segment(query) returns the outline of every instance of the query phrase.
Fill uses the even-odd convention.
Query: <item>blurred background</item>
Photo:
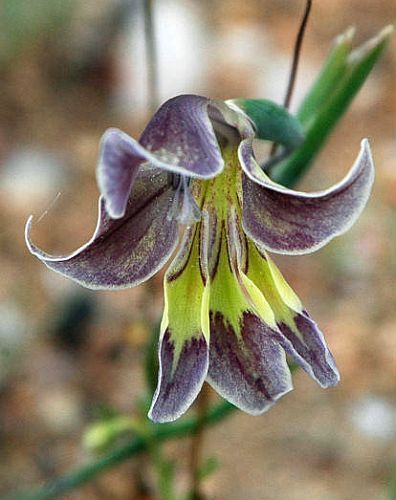
[[[27,216],[34,214],[33,240],[51,253],[65,253],[78,247],[92,235],[96,219],[97,193],[95,174],[99,139],[107,127],[118,127],[137,138],[148,119],[147,86],[141,1],[130,0],[0,0],[0,451],[0,495],[45,482],[93,458],[81,442],[87,426],[106,412],[135,413],[137,398],[144,393],[143,352],[151,331],[162,311],[162,274],[136,289],[114,292],[89,292],[46,269],[25,248],[23,233]],[[316,254],[302,257],[275,258],[282,270],[324,332],[338,364],[343,381],[335,388],[323,391],[300,370],[294,374],[295,389],[261,418],[236,412],[219,426],[209,430],[204,439],[204,455],[216,458],[220,466],[202,487],[209,498],[233,500],[390,499],[390,482],[396,466],[396,251],[396,133],[396,37],[300,187],[306,189],[324,188],[339,180],[353,163],[362,137],[369,137],[378,171],[374,191],[367,209],[351,231]],[[179,93],[195,93],[221,98],[245,96],[269,98],[281,103],[286,87],[293,45],[305,2],[293,0],[157,0],[155,13],[161,101]],[[293,104],[294,109],[319,70],[334,37],[354,24],[357,44],[396,20],[395,0],[323,0],[315,2],[305,39]],[[143,498],[141,482],[150,483],[150,470],[144,457],[137,457],[64,498],[77,499],[118,499]],[[189,444],[187,439],[165,447],[177,461],[177,485],[182,491],[187,480],[185,458]]]

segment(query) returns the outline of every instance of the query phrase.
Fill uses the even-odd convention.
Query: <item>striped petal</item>
[[[274,183],[265,175],[253,157],[251,139],[241,141],[239,149],[239,158],[245,173],[243,181],[243,223],[246,233],[258,244],[273,252],[288,254],[302,254],[315,251],[332,239],[348,230],[360,215],[369,197],[374,177],[374,168],[368,141],[363,140],[359,155],[347,176],[338,184],[327,190],[310,194],[294,191]]]
[[[47,254],[32,243],[30,236],[32,217],[28,221],[26,228],[26,240],[29,250],[51,269],[71,279],[88,288],[96,289],[105,288],[123,288],[136,285],[148,279],[164,265],[174,250],[178,239],[178,222],[167,216],[174,203],[174,192],[168,185],[167,175],[159,171],[146,168],[139,173],[135,182],[133,191],[129,199],[125,215],[121,218],[114,220],[106,213],[104,199],[100,198],[98,222],[93,236],[85,245],[69,255],[57,257]]]
[[[203,222],[187,229],[181,248],[166,274],[164,283],[165,293],[165,308],[161,328],[161,335],[159,351],[159,363],[160,367],[157,387],[148,417],[157,422],[173,421],[182,415],[192,404],[199,392],[207,375],[208,365],[209,319],[208,301],[209,287],[206,266],[200,265],[200,260],[204,263],[205,254],[200,256],[200,232],[205,230]]]
[[[210,353],[208,381],[220,395],[241,409],[253,415],[260,414],[267,410],[283,395],[292,389],[291,378],[284,351],[277,339],[276,325],[272,311],[263,299],[261,306],[261,316],[247,299],[246,294],[236,273],[237,271],[232,263],[236,242],[231,234],[223,228],[219,255],[216,259],[217,267],[211,288],[210,303]]]
[[[248,241],[248,264],[247,276],[261,292],[270,306],[275,316],[275,320],[280,333],[279,342],[288,354],[313,378],[323,387],[328,387],[337,384],[339,380],[339,374],[332,355],[327,346],[323,335],[315,323],[304,309],[299,299],[284,279],[280,272],[268,255],[259,251],[253,243]]]

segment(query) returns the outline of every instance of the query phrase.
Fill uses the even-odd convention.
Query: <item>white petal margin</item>
[[[243,182],[243,225],[246,232],[252,239],[272,252],[287,254],[301,254],[310,253],[319,249],[335,237],[344,233],[352,226],[362,212],[369,198],[374,180],[374,166],[368,139],[363,139],[358,157],[345,178],[327,190],[311,193],[291,190],[270,180],[262,170],[254,158],[251,138],[241,142],[238,152],[241,165],[246,175]]]
[[[90,240],[75,251],[65,256],[51,256],[32,243],[30,236],[33,218],[28,219],[25,231],[25,238],[29,251],[50,269],[90,289],[118,289],[132,287],[148,279],[161,269],[173,252],[178,242],[178,222],[167,216],[174,200],[174,193],[164,185],[161,177],[147,187],[147,191],[143,195],[140,189],[135,189],[135,195],[130,197],[125,216],[120,219],[111,219],[107,214],[103,197],[99,198],[99,212],[96,228]],[[144,180],[137,179],[136,188],[148,186]]]

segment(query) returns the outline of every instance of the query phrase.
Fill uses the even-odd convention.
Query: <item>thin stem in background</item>
[[[294,46],[292,64],[289,77],[288,84],[285,96],[283,103],[283,105],[287,110],[289,108],[295,85],[297,73],[301,52],[302,45],[306,29],[307,24],[311,10],[312,6],[312,0],[306,0],[306,3],[304,12]],[[274,156],[277,150],[278,144],[274,143],[270,153],[270,157]]]
[[[146,51],[147,73],[148,103],[148,109],[151,115],[156,111],[159,103],[157,60],[157,55],[153,13],[155,0],[143,0],[144,18],[145,45]]]
[[[311,9],[312,5],[312,0],[307,0],[306,3],[305,9],[295,43],[292,63],[287,90],[284,100],[283,105],[287,110],[289,107],[295,84],[299,61],[300,60],[301,50],[305,32]]]
[[[205,417],[208,411],[209,403],[209,387],[204,383],[195,405],[197,414],[198,424],[191,441],[190,468],[190,479],[191,483],[190,492],[190,496],[191,500],[201,500],[203,497],[200,491],[200,470],[202,459],[203,440],[205,431]]]
[[[163,500],[175,500],[175,495],[173,488],[174,469],[172,463],[163,456],[161,443],[157,441],[150,435],[147,438],[147,444],[151,460],[156,472],[157,478],[157,492],[159,497]]]

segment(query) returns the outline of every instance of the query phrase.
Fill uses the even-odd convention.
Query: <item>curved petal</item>
[[[218,312],[211,316],[211,327],[210,360],[208,376],[208,381],[220,395],[242,410],[252,415],[259,415],[271,408],[277,400],[293,388],[289,369],[286,362],[285,353],[270,328],[262,322],[258,316],[253,313],[245,311],[242,316],[239,328],[236,331],[223,315]]]
[[[309,194],[288,189],[273,182],[264,174],[253,157],[251,141],[246,139],[239,146],[239,158],[245,173],[243,181],[243,225],[246,232],[253,240],[270,251],[287,254],[301,254],[315,251],[332,239],[348,230],[360,215],[369,197],[374,177],[374,168],[368,140],[362,140],[360,152],[352,168],[343,180],[328,190]]]
[[[216,131],[219,130],[223,136],[227,137],[239,143],[241,139],[253,138],[255,134],[254,124],[245,112],[235,104],[234,100],[221,101],[221,100],[214,99],[210,101],[209,111],[209,115],[212,121],[215,123]]]
[[[208,303],[209,283],[207,279],[207,264],[200,265],[200,258],[206,259],[206,253],[200,246],[200,241],[206,242],[208,237],[200,238],[200,231],[201,223],[187,229],[179,252],[166,274],[164,282],[165,294],[165,305],[163,318],[161,326],[161,337],[159,351],[159,369],[158,384],[148,416],[154,421],[161,422],[173,421],[182,415],[194,401],[200,390],[206,377],[208,368],[209,316]]]
[[[102,139],[100,158],[97,170],[97,177],[100,190],[106,202],[106,210],[112,218],[119,218],[124,215],[129,195],[140,165],[145,162],[149,162],[153,166],[171,172],[189,177],[207,179],[215,176],[222,171],[224,164],[221,153],[209,115],[210,99],[193,95],[182,95],[169,100],[163,104],[155,114],[145,129],[139,141],[137,141],[118,129],[109,129],[104,135]]]
[[[247,272],[247,276],[261,292],[270,306],[274,314],[279,333],[278,342],[293,359],[298,364],[314,379],[323,387],[328,387],[336,385],[340,378],[334,359],[326,343],[323,335],[315,323],[304,309],[299,299],[284,279],[282,275],[269,256],[259,251],[253,243],[248,242],[248,256],[249,266]]]
[[[262,303],[264,321],[249,302],[237,276],[237,272],[232,265],[234,246],[239,244],[233,241],[233,237],[229,232],[229,249],[227,250],[224,236],[221,240],[222,243],[216,273],[211,287],[210,304],[210,331],[211,329],[208,381],[219,394],[241,409],[253,415],[258,415],[269,409],[280,397],[292,389],[291,375],[286,360],[285,352],[278,342],[275,321],[271,310]]]
[[[331,387],[339,383],[340,376],[333,357],[327,345],[322,333],[315,322],[311,319],[305,310],[300,312],[295,312],[292,323],[279,322],[278,326],[283,335],[280,342],[286,353],[315,380],[324,388]]]
[[[30,251],[51,269],[75,281],[88,288],[96,289],[105,288],[122,288],[134,286],[148,279],[163,266],[174,250],[178,239],[178,221],[167,217],[174,200],[174,191],[168,187],[167,175],[152,169],[148,169],[138,174],[124,217],[114,220],[107,215],[103,198],[99,199],[99,212],[97,225],[93,236],[85,245],[69,255],[57,257],[47,254],[32,243],[30,236],[32,217],[28,221],[26,228],[26,242]]]
[[[145,158],[139,151],[140,146],[125,133],[117,129],[112,128],[106,131],[101,140],[100,157],[97,169],[97,178],[99,189],[105,201],[105,208],[110,217],[115,218],[119,218],[123,216],[125,212],[132,186],[142,162]]]
[[[196,336],[184,342],[181,352],[176,351],[171,331],[166,330],[160,341],[159,356],[159,373],[158,384],[148,416],[152,420],[156,422],[167,422],[174,421],[186,412],[196,398],[205,380],[208,368],[208,344],[203,336]]]
[[[147,161],[160,168],[189,177],[206,179],[214,177],[222,171],[224,164],[221,153],[211,121],[208,114],[208,107],[211,101],[204,97],[193,95],[181,95],[169,100],[159,108],[145,129],[139,141],[139,154],[143,155]]]

